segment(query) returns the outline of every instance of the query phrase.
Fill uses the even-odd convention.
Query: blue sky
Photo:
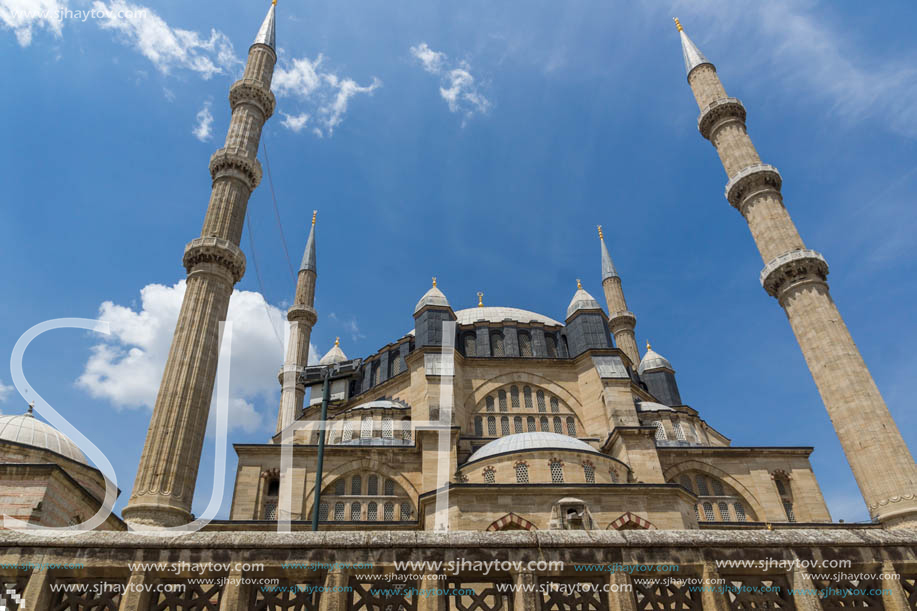
[[[909,446],[917,450],[917,424],[911,388],[917,366],[914,316],[917,213],[917,45],[912,32],[917,10],[913,3],[751,2],[621,2],[305,3],[282,0],[278,6],[278,111],[263,132],[280,218],[293,266],[301,256],[312,210],[318,208],[318,322],[311,339],[321,354],[340,336],[348,356],[365,356],[412,328],[411,309],[434,275],[455,309],[474,305],[476,291],[485,291],[485,304],[528,308],[560,320],[577,284],[601,297],[597,223],[602,225],[643,340],[674,362],[684,400],[737,445],[814,445],[812,461],[834,519],[863,520],[867,513],[783,311],[758,285],[761,262],[743,219],[722,197],[726,178],[714,150],[696,131],[697,108],[686,83],[674,15],[715,65],[729,93],[746,103],[750,133],[763,158],[783,173],[785,201],[806,243],[829,259],[832,292]],[[181,250],[200,230],[210,189],[208,158],[222,143],[230,113],[226,98],[268,4],[165,1],[150,5],[59,0],[0,0],[0,51],[4,60],[3,132],[4,197],[0,270],[6,286],[0,321],[0,351],[8,354],[21,334],[35,324],[57,317],[102,318],[112,324],[112,337],[65,329],[38,338],[26,354],[25,371],[34,388],[101,448],[115,466],[124,505],[130,492],[181,293]],[[250,265],[231,307],[235,327],[231,442],[264,442],[272,430],[278,396],[275,374],[282,361],[280,313],[292,297],[293,283],[266,179],[252,197],[242,247]],[[18,11],[93,8],[144,10],[143,19],[42,19]],[[201,511],[210,494],[214,444],[208,438],[194,510]],[[25,406],[4,370],[0,375],[0,410],[16,414]],[[227,514],[234,464],[231,454],[223,514]]]

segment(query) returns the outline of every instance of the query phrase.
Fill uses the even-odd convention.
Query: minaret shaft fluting
[[[762,286],[783,306],[871,515],[889,527],[917,527],[917,467],[829,292],[827,280],[828,267],[822,255],[806,248],[784,205],[780,189],[782,180],[777,169],[762,162],[746,131],[744,106],[737,99],[728,97],[713,65],[705,58],[678,25],[681,36],[689,82],[701,112],[697,125],[701,134],[715,146],[729,179],[726,188],[726,198],[745,218],[765,264],[761,277]]]
[[[224,147],[211,156],[212,192],[200,237],[186,245],[183,262],[188,274],[186,289],[131,496],[122,514],[129,523],[153,526],[175,526],[191,521],[191,506],[216,374],[220,323],[225,320],[234,284],[243,277],[246,259],[239,247],[248,200],[261,178],[261,168],[256,158],[263,125],[273,112],[275,101],[270,89],[276,54],[274,50],[274,10],[272,6],[255,42],[251,48],[243,77],[231,87],[229,98],[232,109],[232,116]]]

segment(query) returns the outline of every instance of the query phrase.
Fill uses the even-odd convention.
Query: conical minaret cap
[[[642,375],[646,371],[651,371],[659,369],[667,369],[674,372],[674,369],[671,364],[670,361],[653,350],[647,341],[646,351],[637,369],[637,373]]]
[[[618,273],[617,273],[605,242],[601,226],[598,226],[601,248],[602,282],[609,278],[618,277]]]
[[[686,72],[688,75],[697,67],[704,64],[712,64],[701,52],[684,31],[679,20],[675,17],[675,23],[680,35],[682,46]]]
[[[347,357],[340,347],[338,338],[335,342],[334,346],[320,359],[319,364],[322,365],[331,365],[342,362],[347,361]]]
[[[451,308],[450,304],[441,290],[437,287],[435,277],[433,280],[433,285],[421,298],[416,304],[414,312],[415,314],[423,308],[427,306],[438,306]]]
[[[316,212],[314,212],[311,226],[305,250],[299,271],[312,271],[317,273],[316,258],[315,233],[315,228]]]
[[[264,44],[276,50],[276,29],[275,22],[276,0],[272,4],[257,34],[253,44]]]

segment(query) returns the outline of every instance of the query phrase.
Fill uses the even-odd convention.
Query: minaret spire
[[[262,127],[274,111],[275,99],[270,90],[276,55],[274,48],[274,10],[272,5],[255,43],[251,46],[243,77],[231,87],[229,97],[232,115],[225,143],[210,159],[212,190],[200,237],[191,241],[185,248],[183,262],[188,274],[185,293],[130,499],[123,512],[124,519],[131,525],[178,526],[191,521],[191,506],[217,369],[220,323],[225,320],[233,287],[245,273],[245,257],[239,247],[248,200],[263,175],[257,156]]]
[[[700,62],[690,64],[685,34],[676,21],[681,33],[689,83],[701,111],[698,123],[699,132],[716,147],[728,177],[725,193],[727,200],[745,217],[765,265],[760,275],[762,286],[784,309],[832,422],[871,515],[888,527],[917,527],[917,467],[879,391],[830,294],[827,281],[828,265],[822,255],[806,247],[787,211],[781,192],[782,178],[776,168],[762,162],[746,130],[746,110],[740,101],[727,95],[713,65],[697,52]]]
[[[257,34],[253,44],[264,44],[272,49],[276,50],[276,19],[275,15],[276,9],[276,0],[273,0],[270,8]]]
[[[281,376],[282,393],[276,428],[276,432],[280,432],[294,421],[303,409],[305,386],[299,383],[299,372],[308,365],[309,348],[311,332],[317,319],[314,302],[317,273],[316,259],[315,228],[317,211],[313,211],[312,222],[304,254],[298,275],[294,303],[288,311],[287,317],[290,324],[290,330],[286,356]]]
[[[684,31],[683,27],[677,17],[673,19],[680,35],[686,72],[689,75],[697,67],[703,64],[710,64],[710,63]]]
[[[598,225],[598,231],[601,249],[602,283],[609,315],[609,327],[614,337],[616,346],[626,354],[634,369],[641,362],[634,333],[636,318],[634,314],[628,310],[622,287],[621,279],[616,271],[604,240],[602,226]]]

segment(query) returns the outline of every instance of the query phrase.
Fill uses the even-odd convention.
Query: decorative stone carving
[[[228,240],[214,237],[204,237],[194,239],[186,245],[182,263],[189,275],[195,267],[203,263],[212,263],[222,266],[230,272],[234,282],[238,282],[243,277],[246,266],[245,256],[239,247]]]
[[[746,117],[746,110],[743,104],[736,98],[728,97],[715,100],[705,107],[698,117],[698,130],[704,138],[710,140],[714,126],[727,119],[738,120],[744,124]]]
[[[243,154],[223,148],[213,154],[210,161],[209,167],[213,180],[224,177],[235,178],[245,183],[249,191],[253,191],[259,184],[262,177],[262,169],[260,163],[255,159],[250,158]]]
[[[783,291],[791,286],[813,281],[825,283],[829,270],[827,262],[822,255],[815,251],[807,249],[799,249],[784,254],[772,260],[765,266],[760,275],[762,287],[772,296],[778,298]]]
[[[276,104],[276,100],[274,95],[271,91],[264,88],[260,81],[253,79],[241,79],[232,85],[229,94],[229,101],[233,111],[239,105],[244,103],[253,104],[259,109],[266,120],[273,114]]]

